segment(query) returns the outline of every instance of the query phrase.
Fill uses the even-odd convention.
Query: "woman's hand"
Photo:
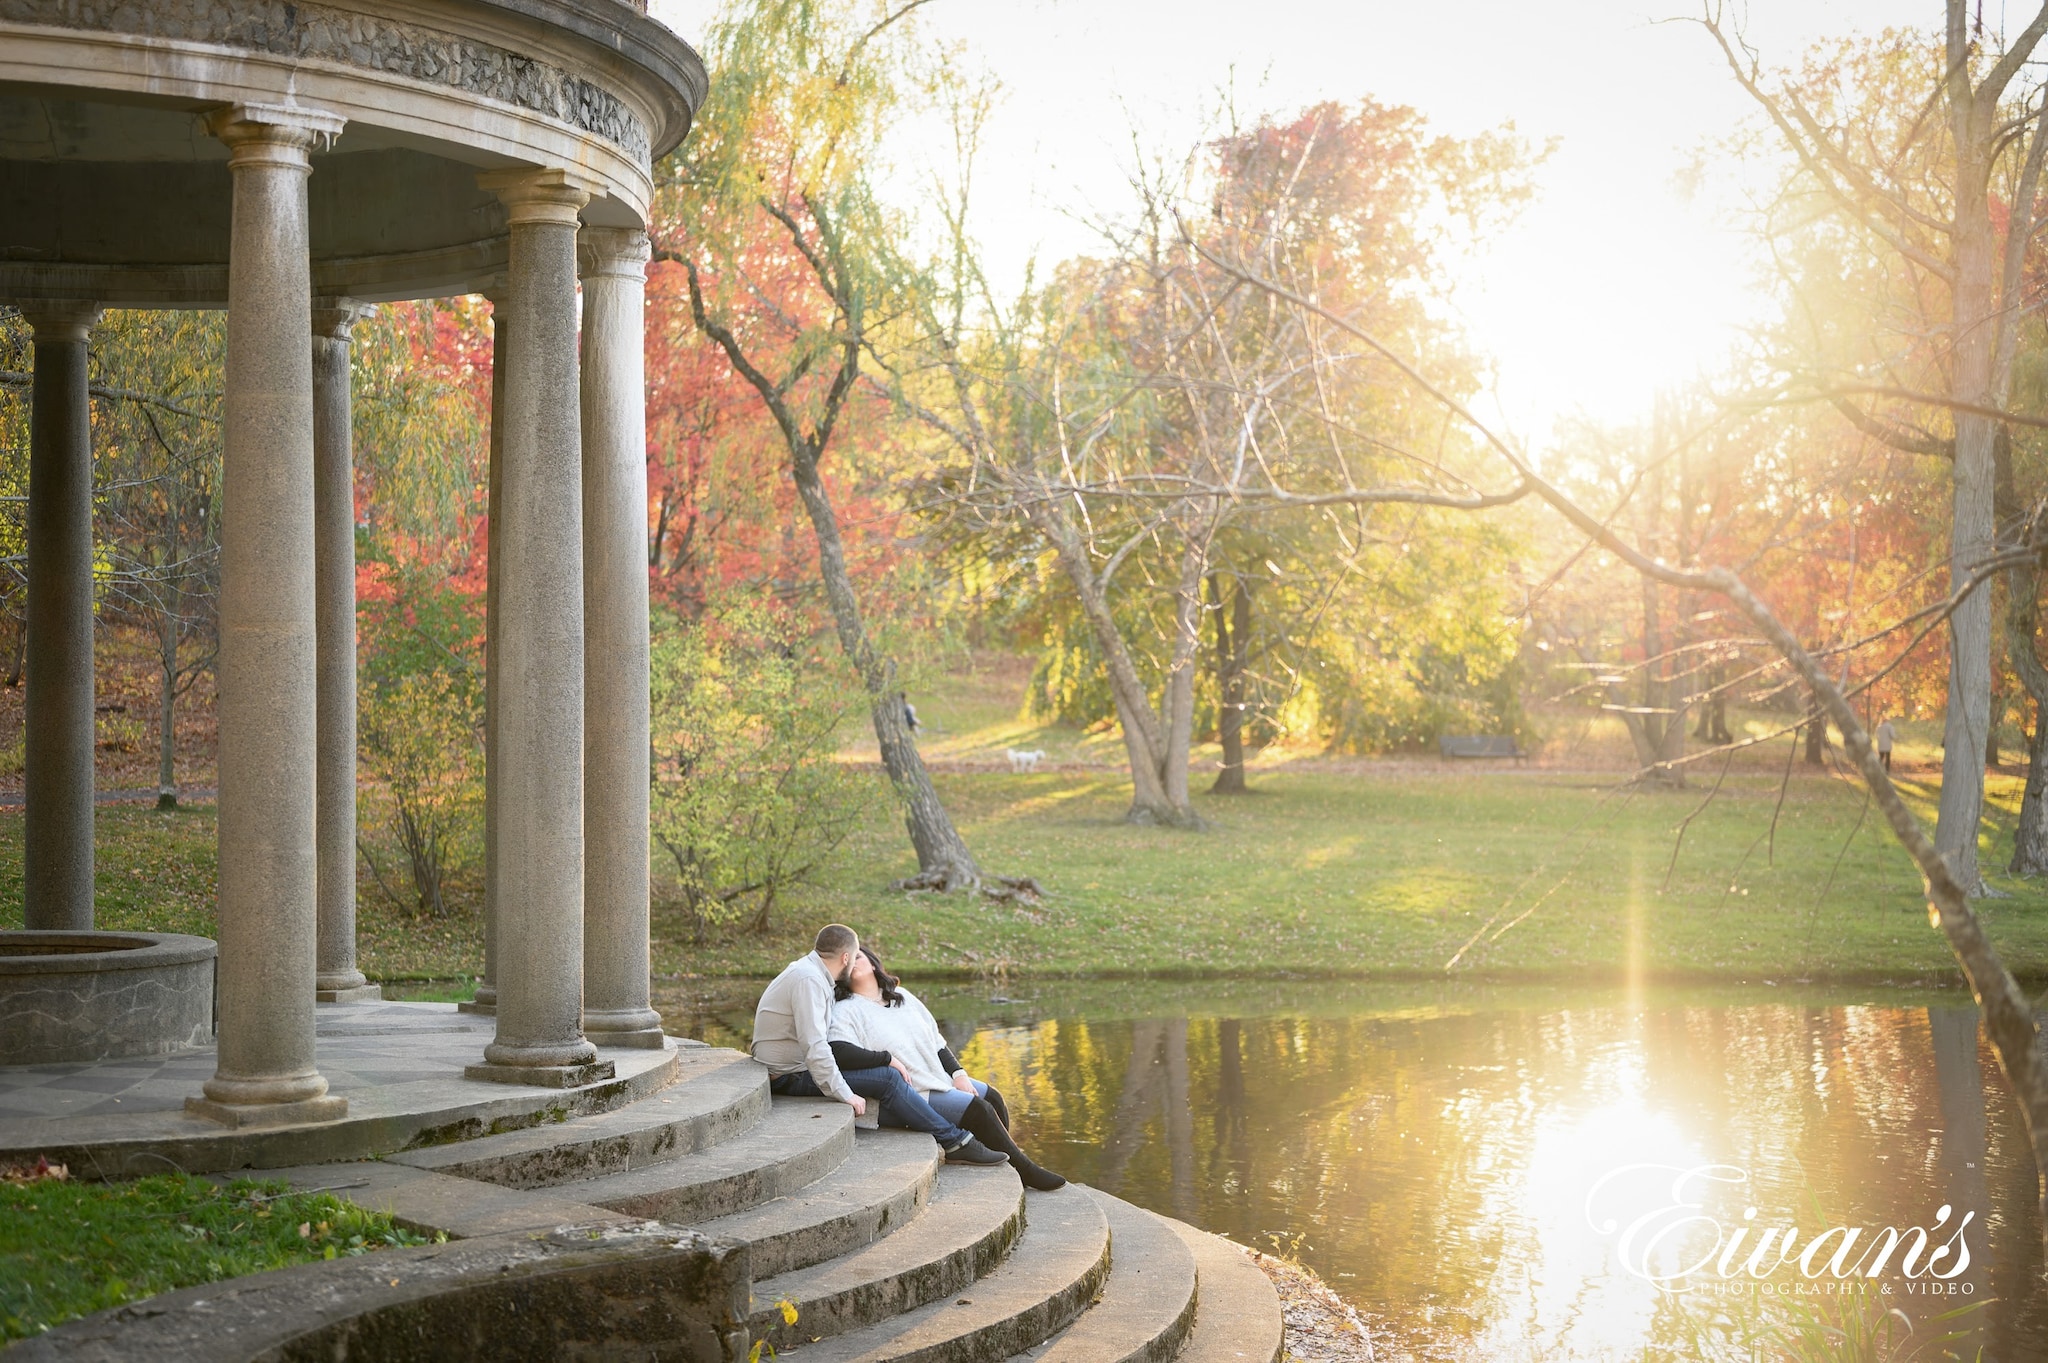
[[[976,1093],[973,1080],[965,1071],[956,1071],[952,1077],[953,1087],[972,1096]]]
[[[889,1062],[889,1066],[897,1071],[904,1079],[906,1083],[910,1083],[910,1075],[906,1065],[903,1061],[892,1056]]]

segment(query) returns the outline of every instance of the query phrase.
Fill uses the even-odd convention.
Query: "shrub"
[[[868,782],[836,761],[836,730],[856,700],[819,661],[802,651],[793,619],[768,607],[739,603],[717,609],[695,623],[666,622],[655,640],[652,683],[653,836],[672,867],[701,946],[712,923],[739,917],[751,900],[754,930],[766,931],[779,893],[813,878],[856,823]]]
[[[483,765],[480,689],[469,675],[438,669],[383,682],[365,681],[359,694],[359,744],[364,766],[382,794],[389,828],[406,861],[415,912],[439,917],[449,911],[444,892],[450,875],[471,857],[482,809]],[[404,902],[387,884],[366,844],[362,850],[381,889],[396,903]],[[359,823],[368,828],[377,822],[366,793]]]
[[[135,753],[143,750],[147,739],[147,727],[143,721],[127,714],[124,709],[100,710],[96,717],[96,743],[99,750],[114,753]]]

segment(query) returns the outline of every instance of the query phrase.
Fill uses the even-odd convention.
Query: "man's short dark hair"
[[[844,925],[833,923],[821,928],[815,939],[814,949],[819,956],[828,959],[838,956],[855,948],[859,939],[854,930]]]

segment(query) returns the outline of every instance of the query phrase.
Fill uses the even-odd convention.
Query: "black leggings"
[[[1063,1186],[1067,1180],[1039,1165],[1023,1152],[1009,1133],[1007,1105],[998,1091],[991,1086],[985,1095],[971,1099],[957,1124],[990,1148],[1007,1155],[1027,1187],[1042,1191],[1051,1191]]]
[[[1029,1160],[1010,1136],[1006,1123],[1002,1121],[997,1108],[982,1097],[977,1097],[970,1101],[957,1124],[991,1148],[1007,1154],[1021,1166]]]

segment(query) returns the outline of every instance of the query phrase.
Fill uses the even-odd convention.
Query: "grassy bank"
[[[30,1182],[0,1181],[0,1342],[34,1335],[66,1320],[177,1288],[304,1262],[355,1255],[387,1246],[428,1243],[424,1238],[394,1228],[389,1217],[324,1194],[290,1194],[284,1184],[238,1181],[224,1187],[203,1179],[173,1173],[122,1183],[84,1183],[45,1178]]]
[[[800,950],[808,930],[827,918],[849,920],[889,953],[892,965],[922,973],[1278,973],[1436,977],[1457,956],[1459,973],[1494,979],[1678,978],[1877,981],[1955,978],[1952,959],[1926,919],[1915,872],[1848,782],[1795,771],[1780,807],[1778,774],[1737,767],[1703,809],[1711,774],[1683,792],[1626,792],[1603,774],[1385,763],[1354,769],[1307,762],[1261,771],[1252,797],[1197,799],[1211,831],[1174,832],[1123,825],[1128,785],[1102,768],[1020,775],[982,770],[941,773],[939,787],[988,870],[1039,877],[1051,895],[1030,910],[887,892],[887,882],[914,869],[893,806],[879,785],[868,819],[830,868],[827,885],[799,890],[777,908],[768,934],[722,924],[700,948],[679,909],[657,908],[655,970],[663,976],[768,974]],[[165,814],[126,805],[100,811],[101,924],[211,933],[213,817],[206,807]],[[426,920],[395,909],[367,880],[360,897],[362,965],[377,979],[459,979],[481,968],[481,932],[473,917]],[[2048,886],[1996,878],[2008,896],[1979,906],[2010,965],[2032,978],[2048,977]],[[7,924],[19,924],[22,820],[17,810],[0,816],[0,899]],[[2020,780],[1997,775],[1983,842],[1986,866],[2003,865]],[[1931,821],[1935,787],[1907,772],[1904,786]],[[1680,847],[1674,830],[1697,810]]]

